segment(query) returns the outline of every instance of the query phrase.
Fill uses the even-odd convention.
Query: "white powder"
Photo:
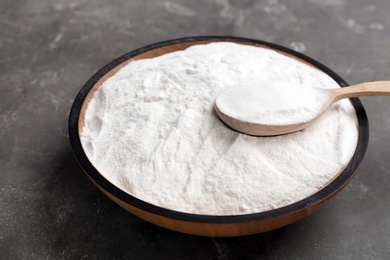
[[[226,115],[241,121],[267,125],[286,124],[293,124],[306,122],[316,117],[324,106],[328,98],[328,94],[320,89],[300,84],[292,84],[289,82],[277,82],[279,81],[269,82],[260,81],[258,82],[249,82],[227,88],[217,97],[216,104],[219,110]]]
[[[88,105],[81,140],[88,158],[104,177],[120,188],[138,198],[156,205],[179,211],[199,214],[222,215],[242,214],[266,211],[296,202],[318,191],[340,172],[350,159],[357,145],[357,119],[353,108],[348,99],[338,102],[310,127],[302,131],[279,137],[253,137],[235,132],[226,127],[214,112],[214,100],[224,88],[251,81],[279,81],[319,88],[339,87],[329,76],[307,65],[269,49],[230,43],[213,43],[206,45],[199,45],[152,59],[133,61],[103,83]]]

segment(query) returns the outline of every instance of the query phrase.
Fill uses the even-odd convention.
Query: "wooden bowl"
[[[111,183],[100,174],[88,159],[82,147],[80,140],[80,133],[82,133],[85,110],[94,93],[106,79],[110,77],[130,61],[139,59],[150,58],[183,49],[193,45],[214,42],[232,42],[272,49],[317,68],[330,76],[342,87],[347,86],[346,82],[331,70],[318,62],[304,55],[283,47],[257,40],[232,37],[193,37],[166,41],[150,45],[125,54],[106,65],[87,81],[78,94],[71,109],[69,120],[69,138],[77,160],[87,175],[98,188],[112,200],[133,214],[145,220],[165,228],[185,233],[206,236],[240,236],[265,232],[285,226],[308,216],[334,197],[353,177],[361,164],[367,147],[369,134],[368,123],[365,111],[359,99],[355,98],[352,102],[358,118],[358,143],[354,155],[343,171],[323,188],[314,194],[302,200],[287,206],[264,212],[241,215],[220,216],[191,214],[176,211],[156,206],[141,200],[123,191]]]

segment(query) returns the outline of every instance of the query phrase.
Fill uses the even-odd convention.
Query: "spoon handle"
[[[390,95],[390,81],[376,81],[372,82],[369,82],[358,84],[352,86],[336,89],[332,89],[331,91],[333,95],[333,102],[337,101],[344,98],[351,98],[363,96],[386,96]]]

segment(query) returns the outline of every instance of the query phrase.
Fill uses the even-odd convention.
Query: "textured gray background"
[[[313,215],[293,225],[268,233],[239,238],[204,238],[176,233],[152,225],[133,216],[112,202],[96,189],[83,173],[73,157],[67,134],[67,118],[73,100],[84,82],[101,67],[118,56],[136,48],[159,41],[186,36],[207,35],[227,35],[249,37],[277,43],[305,53],[330,67],[351,84],[364,81],[389,79],[390,55],[390,0],[312,0],[302,1],[275,0],[259,1],[249,0],[155,1],[111,1],[63,0],[59,1],[39,0],[30,1],[0,0],[0,253],[2,259],[214,259],[390,259],[390,184],[389,163],[390,97],[371,97],[362,99],[369,117],[371,128],[370,144],[363,165],[355,178],[339,196]]]

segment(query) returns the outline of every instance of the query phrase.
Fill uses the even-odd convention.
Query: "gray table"
[[[261,39],[296,49],[324,63],[350,83],[390,79],[390,0],[318,0],[298,1],[276,0],[260,1],[244,0],[160,1],[89,1],[85,0],[63,1],[38,0],[30,1],[0,0],[0,236],[0,259],[7,259],[233,259],[390,259],[390,161],[390,99],[386,97],[362,98],[371,126],[370,144],[363,164],[357,175],[342,193],[315,214],[290,226],[272,232],[240,238],[206,238],[180,234],[157,227],[133,216],[112,202],[92,185],[74,159],[67,136],[67,118],[73,99],[85,81],[101,67],[119,55],[139,47],[166,39],[198,35],[229,35]]]

